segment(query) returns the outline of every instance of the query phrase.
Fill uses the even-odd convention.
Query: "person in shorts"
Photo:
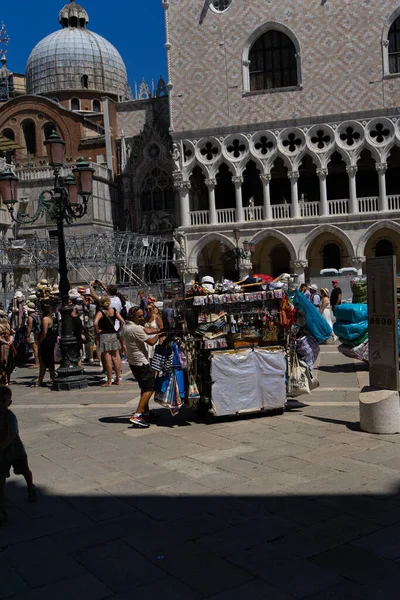
[[[154,374],[149,362],[148,353],[148,346],[154,346],[164,334],[161,333],[159,329],[148,328],[143,326],[144,320],[144,315],[143,310],[139,307],[134,307],[129,310],[128,319],[123,330],[122,335],[124,352],[126,355],[132,372],[138,384],[141,391],[141,395],[137,409],[130,419],[131,422],[138,427],[143,428],[149,427],[149,421],[151,414],[149,407],[149,402],[155,390],[155,381]]]
[[[11,467],[16,475],[22,475],[25,479],[27,486],[28,496],[27,498],[29,502],[35,502],[37,498],[36,488],[33,483],[33,476],[28,464],[27,454],[19,436],[18,423],[16,416],[9,408],[12,402],[12,393],[10,388],[6,386],[0,386],[0,526],[6,522],[8,518],[6,503],[5,488],[6,480],[10,475]]]

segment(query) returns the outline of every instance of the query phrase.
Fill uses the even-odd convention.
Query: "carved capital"
[[[288,178],[293,182],[297,182],[299,178],[299,172],[297,171],[289,171],[288,174]]]
[[[349,176],[354,177],[356,174],[358,170],[358,167],[355,165],[350,165],[346,166],[346,172],[347,172]]]
[[[326,178],[328,175],[328,169],[326,168],[317,168],[316,171],[317,176],[321,179],[326,179]]]
[[[362,267],[366,260],[366,258],[365,256],[362,256],[358,257],[354,257],[350,259],[351,264],[355,267],[360,268]]]
[[[242,63],[244,67],[249,67],[251,62],[251,61],[247,59],[248,60],[243,60]]]
[[[183,173],[179,171],[175,171],[172,173],[172,177],[175,185],[183,181]]]
[[[209,190],[210,191],[214,190],[217,184],[216,179],[206,179],[205,182],[205,184]]]
[[[385,174],[387,170],[387,163],[376,163],[375,166],[377,172],[381,175],[381,174]]]
[[[389,41],[387,38],[386,40],[382,40],[382,42],[381,42],[383,47],[388,47],[389,45]]]
[[[188,190],[192,189],[191,188],[191,182],[189,181],[183,181],[181,187],[181,189]]]
[[[271,174],[269,173],[265,174],[263,172],[260,176],[261,181],[265,184],[269,184],[271,180]]]
[[[232,179],[233,184],[234,182],[235,187],[240,187],[243,183],[244,180],[242,176],[233,176]]]
[[[296,260],[290,262],[291,269],[304,269],[308,267],[308,260]]]

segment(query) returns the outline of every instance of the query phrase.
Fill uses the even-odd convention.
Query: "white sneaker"
[[[112,383],[114,383],[116,378],[115,374],[113,374],[112,377]],[[105,376],[102,380],[103,382],[107,382],[108,380],[107,376]]]

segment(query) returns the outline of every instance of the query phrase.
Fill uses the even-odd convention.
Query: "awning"
[[[22,148],[12,140],[4,136],[0,135],[0,151],[7,151],[19,149],[23,149]]]

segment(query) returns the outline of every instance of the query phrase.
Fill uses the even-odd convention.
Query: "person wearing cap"
[[[29,345],[32,350],[34,359],[34,364],[29,366],[29,368],[39,368],[40,365],[39,360],[39,348],[38,344],[41,328],[41,324],[39,315],[37,314],[36,307],[34,302],[28,302],[27,307],[28,316],[27,323],[27,340]]]
[[[319,308],[321,302],[321,298],[319,294],[318,293],[318,288],[316,284],[311,284],[309,288],[310,292],[310,297],[309,299],[313,305],[317,308]]]
[[[340,287],[339,288],[339,284],[338,280],[332,280],[332,287],[333,287],[332,291],[330,295],[330,304],[332,308],[333,313],[335,313],[335,310],[336,306],[340,305],[342,300],[342,291]]]

